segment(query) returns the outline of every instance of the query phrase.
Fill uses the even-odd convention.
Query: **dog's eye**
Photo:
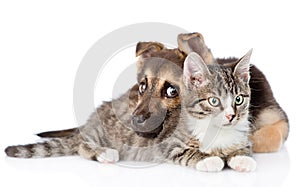
[[[141,82],[139,86],[139,92],[141,95],[146,91],[147,87],[146,83],[145,82]]]
[[[175,97],[179,94],[178,93],[175,87],[174,87],[170,85],[170,87],[169,85],[166,89],[166,94],[165,92],[166,97],[171,98]]]

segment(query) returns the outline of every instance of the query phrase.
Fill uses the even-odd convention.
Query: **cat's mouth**
[[[229,128],[232,128],[234,125],[234,123],[230,122],[225,123],[227,122],[223,123],[215,124],[216,127],[221,128],[227,128],[225,129]]]
[[[231,123],[225,123],[227,124],[222,124],[221,127],[230,127],[234,125]]]
[[[214,124],[216,127],[223,128],[230,128],[234,126],[235,126],[236,122],[236,120],[232,118],[233,119],[229,119],[229,120],[223,117],[225,115],[222,113],[220,114],[212,117],[210,123]]]

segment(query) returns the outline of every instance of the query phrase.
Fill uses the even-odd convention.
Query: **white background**
[[[186,186],[190,185],[227,186],[264,186],[272,184],[274,186],[295,186],[299,185],[299,128],[297,116],[299,116],[299,73],[298,64],[300,63],[298,53],[300,40],[299,29],[300,14],[298,2],[286,0],[282,1],[173,1],[110,1],[105,3],[100,1],[52,1],[45,3],[38,1],[1,1],[0,6],[0,120],[1,127],[0,134],[0,170],[1,174],[0,186],[98,186],[111,185],[152,186],[159,185]],[[288,114],[290,120],[291,130],[289,138],[283,150],[275,154],[255,155],[258,163],[257,172],[245,174],[228,171],[210,174],[198,172],[194,170],[171,165],[160,165],[155,167],[142,169],[133,169],[125,168],[115,165],[103,165],[76,157],[26,160],[7,158],[2,150],[8,145],[26,143],[36,140],[33,134],[42,131],[67,128],[76,126],[72,103],[73,99],[73,85],[77,69],[83,57],[90,47],[99,39],[110,32],[123,26],[135,23],[147,21],[174,24],[187,30],[201,32],[204,36],[207,44],[212,50],[216,57],[241,56],[253,47],[252,62],[258,66],[266,75],[278,101]],[[132,63],[134,55],[134,50],[131,56],[127,58]]]

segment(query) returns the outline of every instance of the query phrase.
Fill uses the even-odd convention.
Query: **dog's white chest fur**
[[[236,144],[240,144],[244,143],[248,141],[248,137],[249,125],[248,121],[246,120],[240,122],[236,125],[231,127],[223,128],[218,126],[214,124],[216,122],[212,122],[211,118],[202,119],[202,120],[197,119],[193,118],[190,118],[188,123],[189,125],[189,129],[196,138],[199,139],[200,143],[200,151],[204,152],[209,153],[214,149],[218,148],[219,149],[223,149],[228,148]]]

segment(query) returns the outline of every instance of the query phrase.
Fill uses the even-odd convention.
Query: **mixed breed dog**
[[[279,150],[288,136],[289,126],[287,116],[275,99],[269,84],[262,72],[255,66],[250,64],[251,51],[241,58],[234,58],[222,59],[214,58],[209,48],[205,45],[203,37],[200,33],[187,33],[178,35],[178,48],[168,49],[163,44],[156,42],[139,42],[136,47],[136,54],[139,58],[137,62],[137,83],[120,97],[109,102],[105,102],[93,113],[85,124],[77,128],[59,131],[51,131],[38,134],[41,138],[46,138],[44,142],[25,145],[10,146],[5,149],[6,154],[11,157],[25,158],[50,157],[72,155],[79,155],[90,160],[94,160],[104,163],[112,163],[122,160],[156,162],[169,162],[195,168],[200,171],[220,171],[226,166],[240,172],[246,172],[255,170],[256,162],[251,156],[253,152],[274,152]]]

